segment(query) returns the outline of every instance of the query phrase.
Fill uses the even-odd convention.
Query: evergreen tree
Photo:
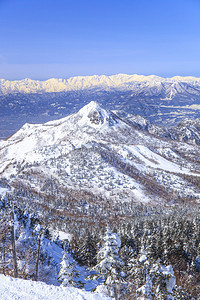
[[[10,220],[8,217],[8,211],[7,202],[6,200],[3,196],[0,202],[0,273],[2,273],[5,275],[12,275],[13,273],[10,267],[11,267],[12,256],[10,252],[11,244],[11,229],[10,231],[11,224]]]
[[[166,267],[162,265],[159,260],[154,260],[143,251],[143,252],[136,257],[131,260],[132,266],[129,272],[130,280],[132,283],[131,288],[132,286],[132,294],[137,298],[142,297],[145,299],[169,299],[169,300],[173,299],[173,289],[175,285],[176,280],[173,271],[172,266],[168,266]]]
[[[81,270],[77,263],[73,258],[71,254],[68,249],[68,244],[67,246],[66,244],[65,249],[63,252],[63,257],[60,265],[60,270],[58,276],[58,278],[59,284],[60,282],[62,286],[71,286],[81,288],[84,286],[84,282],[80,279],[81,271]]]
[[[125,286],[121,272],[121,268],[125,265],[119,256],[119,248],[121,244],[120,237],[116,234],[111,232],[108,226],[106,232],[102,246],[97,254],[97,265],[91,269],[96,272],[92,277],[95,279],[99,279],[103,282],[97,286],[96,291],[101,292],[109,296],[117,298],[120,294],[124,292]]]
[[[76,253],[76,260],[83,265],[90,267],[94,266],[96,263],[96,247],[95,242],[93,238],[90,234],[88,234],[86,240]]]

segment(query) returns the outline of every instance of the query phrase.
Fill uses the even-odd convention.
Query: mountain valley
[[[150,292],[154,300],[158,298],[158,294],[169,295],[170,299],[199,299],[199,278],[200,270],[199,233],[200,223],[199,219],[200,183],[200,119],[195,115],[188,119],[181,113],[182,121],[172,120],[173,126],[161,126],[164,122],[153,122],[148,110],[147,115],[132,114],[131,106],[116,105],[119,93],[128,95],[131,91],[112,91],[114,97],[110,98],[111,92],[106,93],[107,105],[102,101],[88,101],[88,91],[70,92],[85,95],[84,101],[72,101],[67,114],[37,115],[36,110],[39,98],[42,102],[40,109],[54,107],[57,114],[59,105],[51,106],[50,102],[42,103],[44,94],[47,100],[50,95],[41,89],[41,94],[31,94],[36,100],[32,118],[40,119],[41,123],[27,122],[17,131],[7,138],[0,140],[0,214],[1,218],[0,229],[0,273],[14,276],[12,233],[14,229],[17,255],[16,259],[19,272],[18,277],[28,279],[43,281],[48,284],[61,285],[57,293],[69,293],[69,286],[76,287],[74,293],[84,296],[86,292],[79,289],[87,290],[90,297],[105,297],[97,294],[93,294],[93,290],[112,297],[116,291],[116,281],[122,299],[139,299],[135,295],[142,295],[150,277],[152,282]],[[29,119],[28,107],[20,102],[16,114],[16,125],[24,120],[20,115],[23,109]],[[103,272],[99,266],[108,264],[108,271],[99,277],[98,272]],[[54,97],[61,93],[66,102],[66,92],[55,91]],[[30,91],[23,90],[23,97],[30,97]],[[110,260],[116,262],[116,269],[111,269]],[[14,97],[20,97],[17,83]],[[95,87],[90,95],[99,95]],[[103,262],[99,259],[104,252]],[[155,81],[161,78],[150,77]],[[6,129],[9,118],[4,124]],[[106,249],[113,249],[109,254]],[[28,284],[23,288],[29,290]],[[7,115],[12,118],[9,110]],[[31,82],[25,81],[25,86]],[[7,277],[2,277],[5,283]],[[36,267],[38,261],[39,271]]]

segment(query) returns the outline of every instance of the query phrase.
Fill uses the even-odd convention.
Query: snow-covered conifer
[[[106,232],[102,246],[97,254],[97,265],[91,269],[96,272],[93,276],[94,279],[100,279],[102,283],[96,287],[96,291],[101,292],[109,296],[113,297],[122,293],[125,286],[122,282],[123,280],[123,274],[121,273],[121,269],[124,264],[119,255],[119,247],[121,246],[121,242],[119,236],[115,233],[111,232],[108,226]]]
[[[65,249],[63,252],[63,257],[60,265],[60,270],[58,276],[58,280],[61,284],[63,286],[70,286],[82,288],[83,287],[85,283],[84,280],[81,279],[81,270],[77,263],[72,256],[73,255],[69,252],[68,245],[67,246],[66,244]]]
[[[132,291],[132,295],[139,298],[143,299],[166,299],[170,300],[174,299],[173,296],[173,290],[176,282],[173,270],[171,265],[166,267],[161,264],[159,260],[154,260],[143,250],[141,254],[131,260],[132,267],[131,267],[129,272],[131,284]]]
[[[94,240],[91,235],[88,235],[82,246],[79,249],[76,254],[76,260],[83,265],[90,267],[94,266],[96,263],[96,249]]]

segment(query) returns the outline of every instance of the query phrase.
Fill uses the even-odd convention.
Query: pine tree
[[[130,263],[129,276],[129,285],[131,289],[131,295],[134,295],[136,298],[140,296],[147,297],[146,299],[151,299],[152,295],[152,283],[149,275],[150,269],[150,263],[147,258],[146,253],[142,249],[141,252],[137,257],[135,256],[131,257]]]
[[[86,241],[83,244],[79,249],[76,254],[76,260],[83,265],[90,267],[94,266],[96,263],[96,247],[95,242],[91,235],[88,234]]]
[[[65,249],[63,252],[63,257],[60,265],[60,270],[58,276],[58,282],[61,283],[62,286],[71,286],[81,288],[83,287],[85,283],[80,279],[81,272],[80,268],[77,263],[72,256],[73,255],[69,252],[68,245],[67,246],[66,244]]]
[[[6,209],[7,203],[3,197],[2,198],[0,201],[0,273],[2,273],[5,275],[10,275],[13,273],[12,272],[10,268],[10,263],[12,259],[10,252],[11,242],[11,234],[10,225],[11,225],[10,221],[8,217],[8,213]]]
[[[119,248],[121,244],[119,236],[116,234],[111,232],[108,226],[106,232],[102,246],[97,254],[97,265],[91,269],[96,272],[93,276],[93,278],[98,280],[99,278],[101,281],[103,283],[97,286],[96,291],[101,292],[109,296],[117,298],[121,294],[125,288],[125,286],[122,281],[123,281],[121,270],[124,264],[119,255]]]
[[[153,290],[154,295],[156,295],[156,299],[167,299],[171,300],[174,299],[173,296],[173,290],[175,286],[176,280],[174,274],[173,269],[171,265],[164,267],[166,266],[161,265],[159,261],[155,261],[151,266],[150,271],[150,276],[152,281],[153,287],[152,292]]]
[[[14,204],[12,204],[11,211],[11,239],[12,249],[13,263],[14,277],[17,278],[18,276],[18,271],[17,258],[15,242],[16,242],[15,239],[15,219]]]

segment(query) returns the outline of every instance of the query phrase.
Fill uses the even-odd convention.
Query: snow
[[[61,119],[57,121],[53,121],[42,124],[25,124],[19,131],[6,141],[0,141],[0,151],[4,151],[8,165],[12,158],[23,159],[26,155],[26,160],[30,162],[41,160],[42,156],[34,152],[44,146],[49,146],[61,144],[61,142],[68,147],[68,152],[72,150],[74,146],[77,148],[94,138],[92,134],[98,134],[99,130],[104,131],[111,130],[115,130],[114,125],[117,125],[117,121],[114,120],[111,113],[101,108],[94,100],[85,106],[77,113]],[[119,126],[126,127],[125,123],[119,120]],[[95,117],[100,120],[98,124],[93,121]],[[1,172],[6,167],[2,164]],[[94,117],[91,113],[95,113]]]
[[[184,180],[177,177],[179,173],[191,176],[200,176],[196,166],[171,150],[176,146],[179,150],[182,144],[173,142],[172,143],[164,141],[138,129],[133,128],[109,110],[104,110],[96,101],[92,101],[76,113],[59,120],[48,122],[44,124],[26,124],[15,134],[6,141],[0,141],[0,156],[1,162],[0,169],[0,173],[8,179],[15,176],[21,175],[19,169],[27,171],[32,168],[36,172],[41,173],[48,178],[52,176],[65,186],[74,189],[83,189],[91,192],[97,195],[103,194],[106,198],[115,200],[126,201],[132,198],[135,201],[148,203],[153,198],[146,193],[142,182],[137,180],[138,173],[141,179],[141,174],[153,176],[158,183],[165,186],[169,183],[168,175],[171,179],[169,188],[173,187],[174,189],[194,196],[199,197],[193,187],[186,190]],[[31,180],[31,188],[41,189],[37,184],[37,180]],[[192,148],[186,145],[188,153]],[[133,176],[130,175],[133,170]]]
[[[128,150],[142,161],[144,162],[146,166],[151,167],[156,169],[160,169],[164,170],[168,172],[172,172],[176,173],[187,174],[192,175],[192,173],[189,169],[180,167],[180,166],[162,157],[162,156],[155,153],[145,146],[141,145],[137,145],[135,146],[128,146],[126,147]],[[197,176],[200,176],[200,174],[197,174]]]
[[[147,256],[144,254],[140,256],[142,257],[139,258],[139,260],[141,263],[147,260]]]
[[[61,300],[65,299],[70,300],[98,300],[111,299],[103,295],[95,293],[87,292],[83,290],[71,287],[67,287],[48,285],[44,283],[40,282],[36,282],[28,280],[16,279],[8,276],[0,275],[0,299],[3,300],[17,300],[15,299],[22,300]]]
[[[0,79],[0,94],[15,93],[36,93],[69,91],[84,90],[84,89],[101,88],[108,90],[115,88],[126,90],[134,90],[136,93],[140,91],[143,86],[145,93],[146,91],[146,87],[150,87],[149,93],[160,92],[162,87],[161,83],[166,83],[169,87],[167,91],[170,100],[170,96],[184,88],[180,83],[189,83],[195,86],[199,86],[200,82],[200,78],[190,77],[184,77],[178,76],[170,78],[164,78],[153,75],[147,76],[139,75],[135,74],[131,75],[123,74],[118,74],[114,75],[108,76],[103,75],[83,76],[72,77],[68,79],[62,79],[52,78],[46,81],[42,81],[27,79],[16,81],[11,81],[3,79]]]
[[[106,110],[101,108],[101,107],[97,102],[93,101],[90,102],[90,103],[86,105],[81,109],[80,109],[78,113],[81,118],[78,122],[78,125],[82,127],[86,125],[92,126],[92,127],[100,129],[105,129],[111,126],[111,125],[115,125],[119,122],[121,126],[125,125],[124,123],[119,120],[114,120],[110,112]]]
[[[0,196],[3,196],[4,197],[6,193],[10,192],[9,191],[9,189],[7,188],[0,187]]]
[[[166,279],[166,287],[168,292],[171,293],[172,293],[172,291],[176,283],[176,278],[175,278],[173,269],[171,265],[166,266],[166,267],[162,265],[161,267],[161,271],[166,277],[170,277]]]
[[[157,169],[162,170],[167,172],[191,175],[194,175],[192,171],[190,171],[190,169],[180,166],[177,164],[165,158],[151,150],[146,146],[138,144],[136,145],[129,145],[121,147],[116,146],[112,146],[112,148],[116,151],[123,157],[124,161],[136,167],[138,170],[143,171],[148,169],[149,168]],[[174,158],[173,159],[179,158],[178,157],[178,155],[169,148],[167,147],[162,148],[162,146],[158,151],[163,155],[169,156]],[[134,160],[129,159],[131,154],[134,158]],[[200,176],[197,172],[196,176]]]
[[[64,232],[65,231],[56,231],[58,232],[54,232],[53,235],[54,240],[57,240],[55,239],[59,238],[59,240],[63,241],[68,240],[70,242],[73,236],[72,235],[72,234]]]

